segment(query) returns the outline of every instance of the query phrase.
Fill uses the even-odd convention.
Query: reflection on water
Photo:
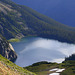
[[[20,66],[23,67],[30,65],[36,62],[43,61],[58,62],[59,63],[63,61],[65,57],[71,55],[73,53],[75,53],[75,45],[72,44],[62,43],[58,41],[54,40],[46,39],[38,37],[26,37],[28,38],[24,38],[20,40],[22,41],[18,42],[11,43],[13,46],[15,50],[18,55],[18,57],[15,63]]]

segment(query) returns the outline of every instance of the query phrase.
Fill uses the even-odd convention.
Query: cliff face
[[[15,61],[17,57],[17,55],[14,50],[11,44],[5,39],[1,37],[0,38],[0,54],[8,59],[13,62],[15,62]]]

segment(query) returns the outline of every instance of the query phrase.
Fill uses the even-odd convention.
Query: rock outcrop
[[[0,36],[0,54],[8,59],[13,62],[15,62],[16,58],[17,60],[17,55],[14,50],[11,44],[4,38]]]

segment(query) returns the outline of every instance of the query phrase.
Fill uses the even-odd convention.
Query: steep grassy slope
[[[75,43],[75,37],[74,39],[75,35],[75,28],[69,27],[55,21],[54,20],[43,15],[38,13],[38,12],[35,11],[30,8],[26,7],[27,6],[18,5],[14,3],[9,0],[0,0],[0,9],[1,7],[0,12],[0,18],[1,16],[0,21],[0,33],[5,37],[8,39],[16,37],[19,38],[30,35],[34,35],[42,37],[51,38],[49,39],[54,39],[65,42],[74,43]]]
[[[23,69],[23,68],[18,66],[7,59],[0,55],[0,75],[37,75],[25,69]]]
[[[20,74],[13,71],[12,70],[5,66],[0,62],[0,75],[20,75]]]

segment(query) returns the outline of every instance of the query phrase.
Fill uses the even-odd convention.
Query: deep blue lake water
[[[15,63],[20,66],[23,67],[30,65],[36,62],[42,61],[57,62],[59,63],[63,61],[65,57],[71,55],[73,53],[75,53],[75,45],[72,44],[62,43],[58,41],[54,40],[48,39],[37,37],[27,37],[20,40],[22,41],[19,42],[15,42],[11,43],[13,46],[15,50],[18,55],[18,57]]]

